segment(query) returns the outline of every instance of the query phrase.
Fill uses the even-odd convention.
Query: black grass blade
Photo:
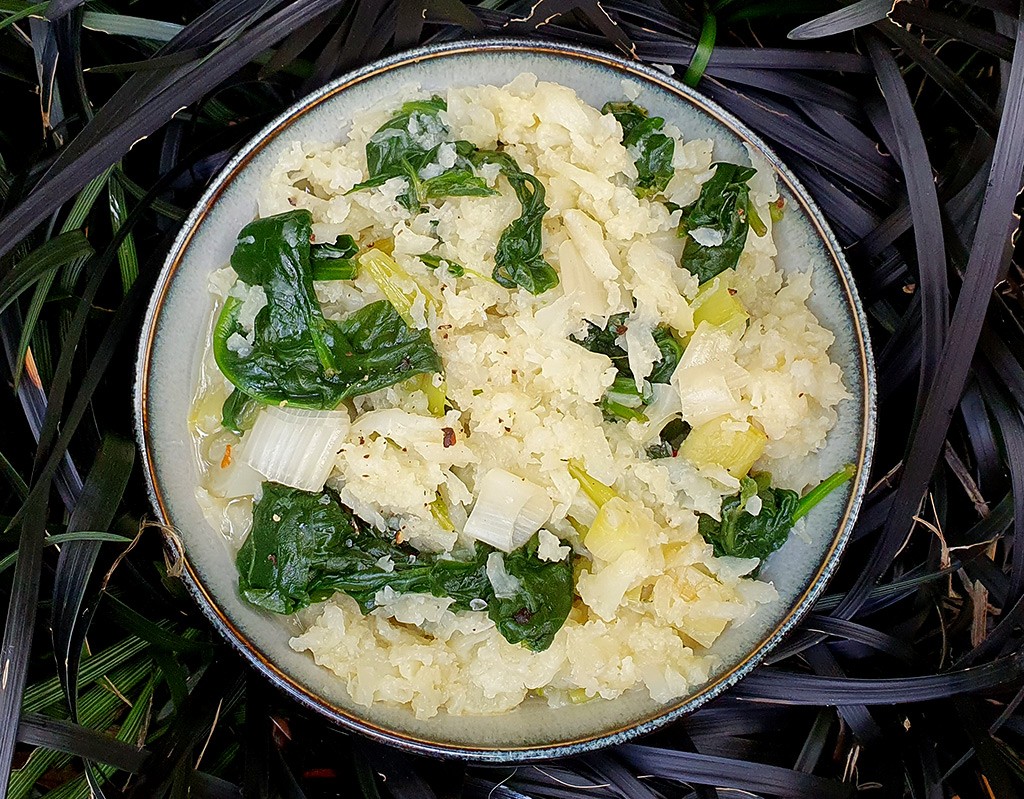
[[[22,743],[65,752],[85,759],[105,763],[125,772],[136,773],[143,768],[148,753],[105,734],[77,724],[56,719],[40,714],[25,714],[19,724],[17,738]]]
[[[965,693],[980,692],[1016,683],[1024,676],[1024,655],[1017,654],[980,666],[949,673],[919,677],[892,678],[885,680],[822,677],[814,675],[779,672],[768,668],[762,669],[737,685],[733,695],[747,699],[780,703],[838,706],[843,705],[881,705],[923,702]]]
[[[21,526],[21,532],[18,544],[19,558],[15,569],[13,587],[10,597],[3,639],[0,645],[0,673],[4,676],[0,682],[0,799],[6,799],[7,791],[18,727],[22,694],[25,685],[27,665],[32,646],[33,631],[38,606],[39,576],[46,519],[45,496],[27,500]]]
[[[935,389],[927,397],[905,466],[893,509],[887,522],[883,539],[836,614],[848,619],[859,608],[873,584],[887,568],[908,531],[924,495],[936,464],[953,414],[966,385],[973,351],[978,341],[993,287],[1005,269],[1007,257],[1005,242],[1015,224],[1013,210],[1024,162],[1024,24],[1019,24],[1009,92],[1004,107],[989,180],[962,290],[951,321],[947,342],[933,381]]]
[[[890,0],[859,0],[850,5],[795,27],[788,34],[790,39],[797,40],[814,39],[843,33],[878,22],[886,17],[892,7]]]
[[[842,799],[852,796],[852,787],[838,782],[779,767],[759,763],[739,761],[708,755],[701,755],[633,744],[620,747],[618,751],[621,757],[642,773],[678,782],[695,783],[800,799]]]
[[[947,266],[943,241],[943,230],[935,184],[923,135],[913,110],[909,93],[894,59],[875,37],[868,35],[867,40],[869,54],[876,67],[879,82],[893,121],[914,227],[917,257],[918,296],[922,304],[921,317],[922,356],[920,363],[918,397],[920,402],[931,388],[945,341],[948,324],[948,305]]]

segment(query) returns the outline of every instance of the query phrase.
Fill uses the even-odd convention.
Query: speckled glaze
[[[716,697],[750,672],[799,621],[824,589],[848,539],[865,490],[875,431],[875,382],[865,321],[849,269],[823,216],[792,174],[752,131],[714,103],[655,70],[596,51],[547,43],[505,39],[447,43],[402,54],[355,71],[300,101],[249,142],[214,181],[185,222],[162,271],[149,306],[138,353],[136,388],[136,426],[153,506],[160,520],[175,529],[167,545],[182,563],[184,583],[212,624],[259,672],[296,701],[338,725],[419,753],[496,762],[521,762],[577,754],[645,735]],[[841,366],[851,397],[839,406],[839,420],[822,455],[826,468],[852,461],[859,466],[855,480],[815,509],[808,517],[809,541],[794,537],[770,559],[762,575],[776,584],[781,600],[738,628],[730,629],[714,647],[722,662],[710,681],[679,700],[662,706],[637,690],[612,701],[599,700],[555,710],[531,702],[500,717],[467,718],[444,715],[420,722],[403,708],[363,708],[352,703],[338,679],[286,644],[294,630],[287,621],[244,604],[237,594],[234,561],[225,542],[208,526],[194,497],[198,469],[186,423],[200,356],[212,320],[207,275],[227,262],[238,230],[256,214],[256,190],[283,148],[296,140],[339,141],[353,116],[381,102],[397,105],[415,88],[439,90],[458,85],[503,84],[523,72],[572,87],[593,106],[623,96],[626,85],[639,89],[638,102],[679,127],[687,138],[713,137],[716,159],[747,162],[743,142],[760,151],[774,167],[788,213],[777,227],[778,264],[785,272],[814,266],[812,310],[837,336],[829,355]]]

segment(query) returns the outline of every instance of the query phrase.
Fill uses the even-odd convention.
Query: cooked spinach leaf
[[[675,453],[670,443],[661,439],[658,443],[650,445],[646,448],[646,454],[649,459],[654,460],[674,457]]]
[[[311,216],[307,210],[298,210],[254,221],[241,230],[231,262],[242,282],[263,287],[268,303],[256,316],[251,347],[235,348],[229,342],[233,334],[243,332],[238,321],[242,301],[229,296],[214,328],[213,347],[219,369],[238,389],[263,404],[287,403],[302,408],[331,409],[344,399],[398,383],[413,375],[441,371],[441,362],[427,331],[410,329],[387,301],[379,301],[361,308],[340,322],[325,320],[313,290],[310,257]]]
[[[313,281],[354,279],[357,275],[358,267],[355,257],[359,249],[351,235],[339,235],[334,243],[326,243],[312,244],[310,250],[310,259]]]
[[[628,313],[620,313],[610,317],[603,328],[588,322],[588,332],[583,339],[573,339],[590,351],[607,355],[612,361],[621,376],[633,376],[628,364],[628,353],[616,343],[616,339],[624,335],[628,328]],[[652,335],[661,353],[661,359],[655,363],[651,374],[648,378],[651,383],[668,383],[682,355],[683,347],[674,337],[669,326],[659,325],[654,330]]]
[[[606,418],[646,422],[647,418],[643,411],[644,406],[652,399],[650,391],[639,391],[636,386],[636,380],[631,376],[623,376],[619,375],[607,390],[601,401],[601,406]],[[649,387],[645,382],[645,389]]]
[[[523,547],[503,556],[505,570],[520,583],[512,597],[498,597],[488,600],[488,613],[505,639],[512,643],[524,643],[530,650],[543,651],[549,647],[555,635],[564,623],[572,608],[574,586],[571,559],[555,562],[540,560],[536,554],[538,540],[536,536]]]
[[[697,277],[703,283],[726,270],[735,268],[742,252],[750,225],[748,210],[749,200],[749,188],[747,181],[756,174],[756,169],[721,162],[716,165],[715,174],[703,184],[697,201],[682,210],[680,236],[686,237],[681,265]],[[714,245],[698,243],[691,234],[700,229],[706,236],[721,239],[720,243]]]
[[[465,154],[473,146],[467,142],[450,142],[450,131],[439,115],[447,108],[443,98],[435,96],[427,100],[407,102],[371,136],[365,148],[369,179],[356,185],[351,191],[379,186],[393,178],[405,178],[409,187],[398,199],[409,210],[418,210],[425,200],[454,196],[489,196],[495,193],[483,179],[474,175]],[[446,169],[438,164],[441,149],[445,144],[454,145],[456,152],[455,163]],[[421,176],[427,171],[438,173],[428,178]]]
[[[740,492],[722,499],[721,521],[701,513],[698,522],[699,533],[714,547],[715,556],[755,557],[763,560],[785,543],[794,524],[826,496],[854,476],[854,466],[848,465],[828,478],[801,498],[794,491],[771,487],[771,474],[766,472],[756,473],[741,479]],[[748,501],[756,495],[761,500],[761,508],[756,516],[746,511]]]
[[[664,426],[660,434],[658,442],[649,446],[646,451],[648,458],[653,459],[675,457],[678,453],[680,447],[688,436],[692,429],[690,424],[680,419],[673,419]]]
[[[672,375],[676,368],[682,355],[684,348],[675,337],[668,326],[657,326],[652,334],[661,354],[660,360],[655,363],[651,374],[648,379],[653,383],[669,383]]]
[[[376,559],[385,555],[383,547],[375,547],[371,539],[359,550],[345,545],[363,532],[351,514],[344,509],[329,492],[309,493],[272,482],[264,482],[261,498],[254,506],[252,528],[236,557],[240,594],[252,604],[282,614],[292,613],[314,602],[329,598],[333,590],[319,588],[317,581],[332,558],[349,558],[351,570],[372,567]]]
[[[493,549],[480,544],[463,559],[456,560],[421,554],[363,525],[329,489],[314,494],[267,481],[254,508],[252,532],[237,553],[240,593],[251,603],[276,613],[292,613],[341,591],[355,598],[364,614],[375,608],[375,594],[387,586],[399,593],[421,592],[454,599],[454,610],[472,610],[476,599],[486,603],[488,614],[506,640],[540,651],[547,648],[571,611],[573,592],[571,561],[547,562],[536,558],[537,538],[504,558],[506,571],[520,582],[514,596],[497,598],[486,573],[486,562]]]
[[[222,407],[222,425],[225,429],[230,430],[239,435],[244,431],[252,427],[260,404],[254,400],[238,388],[235,388],[225,401]]]
[[[455,277],[461,277],[465,275],[465,268],[460,264],[454,261],[432,254],[426,253],[417,257],[429,268],[436,269],[445,266],[449,274]]]
[[[573,339],[587,350],[607,355],[620,374],[601,402],[601,406],[607,416],[613,419],[647,421],[641,409],[651,398],[636,390],[635,378],[629,366],[627,352],[616,343],[616,339],[625,334],[627,329],[628,314],[620,313],[609,317],[607,324],[602,328],[588,322],[588,333],[581,339]],[[652,335],[661,353],[661,358],[656,362],[647,380],[652,383],[668,383],[682,355],[683,347],[676,339],[668,326],[660,325],[654,329]]]
[[[620,313],[609,317],[607,324],[602,328],[589,322],[587,334],[581,339],[572,339],[588,350],[608,355],[619,374],[600,403],[607,421],[648,421],[642,410],[650,400],[650,396],[637,390],[634,376],[629,366],[627,351],[616,343],[616,339],[625,334],[628,328],[628,314]],[[652,383],[668,383],[682,355],[683,347],[675,338],[668,326],[660,325],[654,329],[652,335],[661,353],[661,358],[654,365],[648,381]]]
[[[770,473],[760,473],[742,478],[740,492],[722,499],[721,521],[717,521],[707,514],[701,514],[698,523],[699,532],[708,542],[713,544],[715,556],[755,557],[762,560],[785,543],[793,524],[793,514],[800,499],[795,492],[783,489],[775,489],[770,486]],[[763,502],[759,512],[755,517],[745,510],[747,503],[755,494]]]
[[[665,121],[659,117],[649,117],[646,109],[631,102],[608,102],[602,108],[602,114],[613,114],[621,125],[623,132],[622,144],[626,147],[633,159],[638,173],[633,193],[642,198],[649,197],[665,190],[674,173],[673,162],[675,141],[661,131]]]
[[[423,181],[420,188],[420,196],[426,199],[439,199],[451,196],[492,196],[498,192],[487,186],[486,181],[481,177],[475,176],[467,162],[461,165],[457,165],[438,175]]]
[[[545,203],[545,190],[540,180],[522,170],[513,158],[506,153],[495,151],[476,151],[472,156],[473,163],[477,166],[487,163],[497,164],[512,187],[521,205],[521,215],[510,223],[500,236],[495,253],[495,266],[492,276],[496,282],[507,288],[521,287],[533,294],[538,295],[558,285],[558,274],[541,256],[542,244],[543,218],[549,207]]]

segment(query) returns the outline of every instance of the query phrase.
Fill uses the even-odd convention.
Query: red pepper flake
[[[228,443],[225,447],[224,455],[219,466],[223,469],[227,469],[231,465],[232,459],[232,445]]]
[[[454,429],[450,427],[442,428],[443,436],[443,447],[448,448],[456,444],[456,435]]]

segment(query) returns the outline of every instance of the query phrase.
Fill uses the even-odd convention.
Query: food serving
[[[413,94],[356,118],[345,142],[300,142],[285,152],[258,194],[258,217],[241,229],[230,264],[211,275],[213,315],[190,422],[201,470],[197,496],[213,526],[237,549],[238,588],[249,603],[292,620],[291,645],[337,676],[356,703],[406,705],[418,716],[502,713],[530,700],[557,706],[643,690],[665,703],[706,682],[718,664],[714,642],[778,596],[758,571],[823,497],[853,476],[852,465],[829,476],[818,457],[847,394],[840,369],[827,355],[834,338],[806,306],[814,277],[810,269],[784,274],[775,267],[774,226],[785,212],[769,164],[751,149],[749,165],[715,161],[713,140],[693,139],[625,96],[592,108],[571,89],[524,74],[507,85],[452,88],[443,95]]]

